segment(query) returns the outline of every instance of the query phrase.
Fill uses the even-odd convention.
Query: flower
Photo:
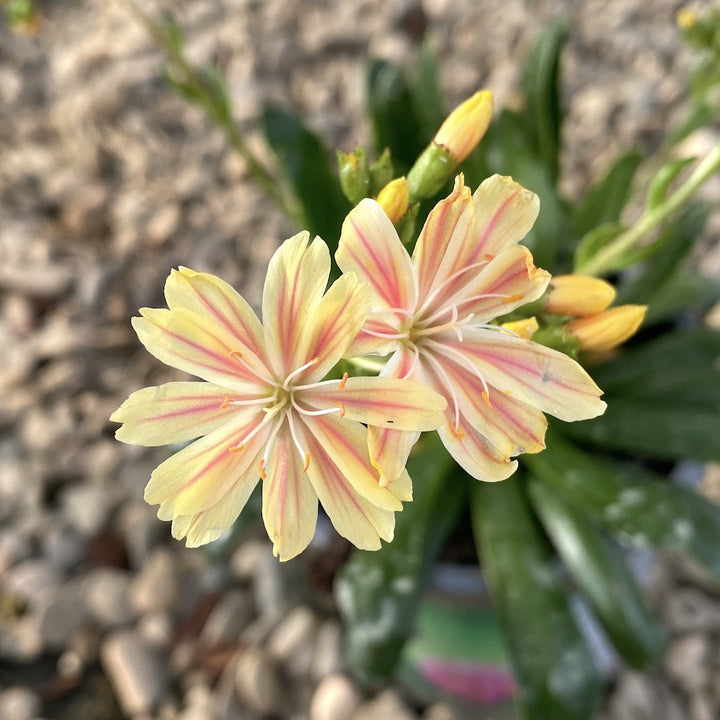
[[[164,290],[169,309],[144,309],[132,323],[142,343],[159,360],[208,382],[175,382],[134,392],[110,418],[123,424],[115,436],[125,442],[153,446],[199,438],[154,469],[144,499],[159,506],[158,517],[172,521],[172,534],[194,548],[218,538],[235,520],[261,477],[263,481],[263,519],[277,555],[284,561],[300,553],[313,538],[319,499],[338,532],[362,549],[376,549],[394,534],[394,514],[411,495],[411,484],[406,472],[398,474],[396,482],[382,486],[368,455],[365,423],[417,431],[438,427],[446,401],[421,385],[400,380],[359,377],[321,381],[347,349],[365,319],[369,306],[369,288],[351,274],[341,277],[324,293],[330,270],[329,249],[318,237],[309,245],[307,232],[286,240],[270,262],[263,295],[263,325],[244,299],[220,278],[183,268],[170,274]]]
[[[413,378],[429,384],[448,400],[444,424],[437,430],[447,450],[468,473],[480,480],[501,480],[512,474],[517,464],[511,457],[542,450],[547,421],[542,413],[549,413],[564,420],[586,419],[602,413],[606,404],[599,399],[600,390],[579,364],[566,355],[511,333],[490,321],[542,296],[550,275],[534,266],[529,250],[518,244],[534,223],[539,205],[537,197],[510,179],[496,175],[484,181],[472,196],[459,174],[453,192],[430,212],[411,259],[382,209],[373,200],[364,200],[350,212],[343,226],[336,258],[342,271],[353,271],[372,288],[372,308],[367,321],[348,353],[391,355],[381,374],[386,377]],[[383,470],[383,482],[392,481],[400,472],[417,434],[370,427],[369,438],[371,459]]]

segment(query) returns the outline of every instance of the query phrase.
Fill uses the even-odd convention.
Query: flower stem
[[[718,143],[696,167],[684,183],[673,192],[662,204],[646,211],[632,227],[622,233],[578,268],[576,272],[587,275],[602,275],[618,269],[617,261],[627,252],[637,246],[642,239],[688,201],[691,196],[720,168],[720,143]]]

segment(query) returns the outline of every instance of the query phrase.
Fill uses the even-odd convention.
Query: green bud
[[[424,151],[407,174],[411,203],[420,200],[432,197],[439,192],[458,167],[458,163],[446,149],[432,142]]]
[[[559,324],[542,327],[532,335],[532,341],[534,342],[559,351],[576,359],[580,346],[580,342],[567,331],[565,325]]]
[[[416,204],[410,205],[406,213],[399,221],[396,226],[397,231],[400,239],[404,245],[408,245],[415,237],[415,229],[417,216],[419,211],[420,203],[414,203]]]
[[[385,148],[380,157],[373,163],[369,166],[370,180],[370,195],[375,196],[394,178],[394,171],[389,148]]]
[[[341,188],[346,198],[354,205],[367,196],[370,188],[370,175],[365,152],[363,148],[358,146],[352,153],[347,154],[337,150],[339,174]]]

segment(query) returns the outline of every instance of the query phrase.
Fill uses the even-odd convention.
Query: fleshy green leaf
[[[425,583],[436,558],[465,501],[467,485],[463,477],[454,477],[455,467],[434,433],[424,436],[408,463],[408,471],[413,479],[414,491],[413,501],[404,505],[403,511],[397,514],[394,540],[375,552],[355,551],[334,584],[339,609],[347,627],[347,649],[349,661],[353,669],[364,681],[375,684],[386,682],[394,672],[404,645],[413,633]]]
[[[381,60],[375,60],[370,63],[368,78],[368,94],[369,112],[374,132],[376,153],[380,154],[386,147],[390,148],[394,164],[404,167],[396,168],[402,172],[413,164],[431,138],[424,139],[422,131],[414,109],[412,96],[407,80],[401,71],[392,63]]]
[[[610,222],[599,226],[589,232],[581,238],[576,248],[574,256],[574,272],[582,274],[584,266],[593,258],[598,251],[602,249],[620,235],[627,228],[619,222]]]
[[[637,151],[631,151],[619,157],[614,162],[605,175],[587,194],[583,200],[579,202],[575,209],[571,222],[572,233],[577,237],[582,237],[599,226],[609,223],[617,223],[630,195],[631,186],[642,157]]]
[[[613,403],[616,398],[663,403],[673,399],[685,406],[697,405],[712,408],[720,407],[720,332],[704,327],[676,331],[627,349],[616,359],[593,369],[593,378]]]
[[[472,487],[471,508],[476,539],[484,570],[495,599],[520,687],[521,709],[524,717],[533,720],[586,720],[592,716],[600,695],[601,679],[585,641],[574,620],[568,604],[568,596],[555,566],[550,550],[533,518],[518,475],[506,481],[492,484],[478,483]]]
[[[275,153],[303,210],[306,229],[324,239],[333,254],[337,246],[342,222],[350,207],[347,201],[343,196],[324,147],[315,135],[307,129],[295,115],[281,108],[270,106],[264,109],[261,118],[261,125],[267,141]]]
[[[421,47],[410,83],[410,89],[417,118],[419,122],[421,131],[421,139],[428,142],[432,139],[444,120],[446,115],[442,91],[440,85],[436,58],[430,43],[426,39]]]
[[[562,22],[553,22],[545,28],[525,62],[521,83],[526,102],[525,117],[526,124],[534,134],[534,145],[553,183],[557,180],[559,172],[559,160],[561,141],[562,109],[561,105],[559,76],[560,66],[560,55],[568,33],[567,26]]]
[[[541,519],[561,558],[577,584],[591,602],[612,642],[625,659],[635,667],[646,668],[656,663],[660,658],[665,645],[664,633],[651,614],[625,562],[622,551],[581,512],[565,501],[548,485],[534,478],[529,485],[530,496]]]
[[[532,471],[566,500],[610,532],[639,545],[684,552],[704,567],[716,581],[720,584],[720,508],[694,493],[678,486],[662,481],[655,475],[633,463],[622,463],[583,451],[562,438],[556,431],[550,431],[547,440],[547,449],[540,454],[524,457],[524,461]]]
[[[685,167],[695,162],[696,158],[684,158],[671,161],[662,166],[652,179],[648,191],[646,204],[647,210],[652,210],[659,206],[665,201],[668,189],[673,181]]]

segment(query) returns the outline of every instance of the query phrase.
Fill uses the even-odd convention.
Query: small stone
[[[668,674],[677,684],[681,689],[691,694],[705,687],[708,681],[710,649],[710,640],[705,634],[695,633],[678,638],[671,643],[665,657],[665,667]]]
[[[211,612],[202,630],[200,637],[200,643],[211,648],[226,646],[237,642],[241,632],[253,618],[254,612],[254,603],[248,592],[237,590],[229,590],[220,600]]]
[[[179,581],[175,557],[171,551],[165,548],[159,548],[149,555],[140,572],[131,582],[129,588],[129,598],[135,610],[139,613],[151,612],[161,610],[172,610],[177,603],[179,591]]]
[[[71,637],[85,625],[88,617],[88,613],[85,605],[81,599],[81,590],[80,583],[76,581],[71,581],[62,586],[55,599],[42,612],[42,618],[40,628],[43,640],[44,647],[51,650],[61,650],[66,647]]]
[[[279,710],[285,695],[283,685],[280,678],[277,667],[270,657],[257,647],[250,647],[239,654],[236,666],[235,677],[235,685],[238,696],[242,704],[246,706],[252,711],[261,714],[270,714]]]
[[[234,552],[230,560],[230,568],[233,575],[236,579],[245,582],[251,581],[255,576],[261,557],[265,555],[267,550],[265,541],[251,539],[241,544],[239,548]]]
[[[439,702],[431,705],[426,709],[423,715],[423,720],[462,720],[458,710],[444,702]]]
[[[274,630],[267,643],[267,649],[270,655],[286,667],[292,675],[303,675],[309,673],[312,662],[318,623],[316,618],[310,609],[304,606],[296,606],[283,619]]]
[[[392,689],[387,689],[378,694],[376,697],[369,701],[362,703],[352,716],[352,720],[377,720],[380,718],[391,718],[394,720],[415,720],[415,715],[406,705],[396,690]]]
[[[253,587],[255,594],[255,605],[262,613],[277,611],[287,602],[288,590],[286,581],[287,577],[279,562],[272,553],[270,545],[266,544],[259,558],[255,569]]]
[[[339,623],[334,620],[325,620],[318,629],[314,649],[314,655],[310,671],[311,677],[318,680],[338,672],[342,669],[344,663],[342,641],[342,633]]]
[[[52,564],[42,559],[30,559],[17,564],[7,572],[4,579],[6,588],[12,593],[35,608],[41,608],[53,601],[60,587],[62,580],[61,574]]]
[[[4,720],[32,720],[40,714],[41,708],[41,701],[38,695],[29,688],[21,686],[13,686],[5,689],[0,693],[0,717]]]
[[[712,702],[711,698],[703,694],[696,694],[690,697],[690,720],[717,720],[718,716]]]
[[[670,630],[680,632],[711,631],[720,630],[720,608],[714,600],[697,588],[688,587],[675,589],[667,595],[665,609],[665,619]]]
[[[67,487],[62,493],[60,499],[63,515],[68,524],[82,535],[87,537],[97,534],[105,525],[107,518],[114,503],[113,498],[106,488],[84,483]]]
[[[16,662],[25,663],[35,661],[43,652],[42,636],[40,630],[40,615],[33,613],[0,624],[0,657]]]
[[[362,701],[362,696],[354,683],[345,676],[340,674],[334,674],[326,677],[318,684],[313,694],[310,705],[309,716],[310,720],[350,720],[359,707]]]
[[[156,246],[164,245],[177,231],[179,227],[181,219],[181,213],[180,206],[176,204],[166,204],[158,209],[150,218],[147,223],[145,230],[145,234],[150,243]]]
[[[126,571],[113,568],[97,568],[90,571],[84,578],[84,597],[87,608],[93,618],[104,627],[112,628],[129,623],[135,618],[135,613],[129,602],[129,587],[131,580],[131,575]]]
[[[154,648],[165,650],[169,648],[172,642],[174,629],[172,620],[169,614],[163,611],[156,611],[142,616],[137,625],[137,630],[145,641]]]
[[[151,712],[161,699],[164,693],[166,684],[165,666],[158,654],[133,631],[122,631],[109,636],[102,645],[100,654],[104,669],[114,688],[119,703],[128,716]]]

